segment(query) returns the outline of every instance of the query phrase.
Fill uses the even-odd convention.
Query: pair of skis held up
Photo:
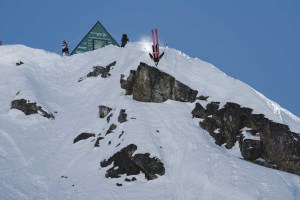
[[[152,29],[152,34],[153,44],[152,46],[153,54],[149,53],[150,57],[155,63],[156,67],[158,64],[159,60],[163,57],[164,53],[164,51],[161,55],[159,52],[158,34],[158,33],[157,29]]]

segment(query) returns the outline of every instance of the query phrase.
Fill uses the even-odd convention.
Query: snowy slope
[[[126,96],[124,91],[120,86],[120,74],[128,75],[130,70],[135,70],[141,61],[153,65],[145,49],[149,48],[151,44],[145,43],[130,43],[124,48],[109,46],[99,50],[69,57],[62,57],[56,54],[30,48],[20,45],[0,46],[0,183],[0,199],[6,200],[39,199],[137,199],[259,199],[300,199],[300,177],[295,175],[262,167],[242,160],[237,149],[228,150],[214,144],[214,141],[208,133],[200,128],[198,119],[192,119],[191,112],[196,103],[184,103],[169,100],[163,103],[145,103],[134,101],[131,96]],[[254,109],[253,113],[261,113],[271,120],[288,125],[292,131],[300,133],[300,119],[240,81],[229,77],[212,65],[198,59],[189,57],[174,49],[166,49],[165,55],[159,64],[159,69],[173,76],[181,82],[198,91],[200,95],[209,96],[209,101],[220,101],[222,105],[230,101]],[[107,159],[129,144],[137,144],[137,153],[148,153],[161,159],[165,166],[166,174],[148,182],[142,174],[135,176],[138,180],[134,182],[124,182],[124,177],[116,179],[105,179],[106,169],[100,167],[100,161]],[[10,109],[10,101],[23,98],[35,102],[45,110],[54,114],[56,120],[49,120],[37,114],[26,116],[19,110]],[[117,129],[100,141],[100,148],[95,148],[92,142],[92,138],[73,144],[73,139],[82,132],[104,134],[112,123],[116,123]],[[106,66],[114,61],[118,62],[110,72],[111,76],[107,78],[88,78],[78,83],[79,79],[91,71],[94,65]],[[113,108],[111,122],[98,118],[98,108],[101,104]],[[120,109],[125,109],[129,120],[121,125],[117,120]],[[15,66],[18,61],[25,62],[20,66]],[[115,183],[122,183],[123,187],[118,187]],[[118,137],[123,130],[125,135]]]

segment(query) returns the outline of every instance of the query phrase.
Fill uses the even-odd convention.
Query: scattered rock
[[[120,183],[116,183],[117,186],[122,186],[122,184]]]
[[[117,147],[120,146],[121,143],[118,143],[119,144],[115,146]]]
[[[20,61],[16,63],[16,66],[21,66],[19,65],[25,64],[21,61]]]
[[[95,66],[93,67],[93,71],[89,73],[85,76],[79,79],[78,82],[80,82],[89,77],[96,77],[100,75],[101,75],[102,78],[106,78],[112,75],[109,72],[112,66],[115,66],[116,62],[117,61],[115,61],[111,63],[105,67],[99,66]]]
[[[105,135],[107,135],[113,132],[113,130],[114,130],[118,127],[114,124],[111,124],[111,125]]]
[[[95,137],[95,134],[93,133],[85,133],[85,132],[80,134],[74,139],[73,143],[77,143],[78,141],[87,139],[91,137]]]
[[[32,103],[24,99],[20,99],[16,100],[13,100],[11,103],[11,109],[17,109],[21,111],[26,115],[28,115],[40,113],[40,115],[49,119],[54,119],[53,113],[52,115],[50,112],[50,114],[43,110],[41,106],[37,106],[36,102]]]
[[[208,96],[204,96],[202,95],[196,98],[196,99],[200,100],[205,101],[210,97]]]
[[[101,167],[107,167],[113,163],[113,167],[109,168],[106,173],[105,177],[116,178],[121,177],[119,176],[123,174],[130,175],[137,175],[141,172],[143,172],[148,180],[151,180],[157,178],[156,174],[160,175],[164,175],[165,171],[164,164],[157,158],[150,158],[150,153],[142,154],[137,154],[132,156],[137,149],[137,145],[131,144],[126,147],[122,149],[107,160],[104,160],[100,162]]]
[[[114,115],[111,113],[107,118],[107,123],[111,122],[110,121],[110,118]]]
[[[131,71],[129,76],[128,76],[127,80],[123,80],[124,76],[121,76],[120,84],[121,82],[121,88],[125,89],[127,95],[131,95],[132,93],[134,99],[138,101],[145,102],[156,102],[158,103],[163,102],[169,99],[182,102],[195,102],[198,91],[192,89],[182,83],[178,81],[173,77],[166,73],[162,72],[155,67],[151,67],[144,63],[140,63],[136,72]]]
[[[94,147],[99,147],[100,145],[100,140],[104,139],[104,137],[98,137],[95,143]]]
[[[112,108],[106,106],[100,105],[99,108],[99,117],[101,118],[105,118],[109,113],[112,109]]]
[[[118,121],[118,122],[122,123],[127,121],[127,114],[125,112],[126,110],[125,109],[121,109],[119,114]]]
[[[126,178],[123,180],[127,182],[132,182],[138,180],[134,177],[130,178],[132,179]]]
[[[122,132],[119,136],[118,138],[121,138],[124,133],[124,131],[122,131]]]

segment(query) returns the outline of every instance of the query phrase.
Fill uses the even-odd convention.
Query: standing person
[[[125,47],[125,46],[129,40],[127,34],[123,34],[122,36],[121,43],[122,41],[121,46],[121,47]]]
[[[69,55],[68,44],[64,39],[62,46],[62,55],[64,56],[68,56]]]
[[[0,46],[4,44],[3,43],[0,39]]]

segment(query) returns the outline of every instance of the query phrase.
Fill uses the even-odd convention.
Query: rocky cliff
[[[287,125],[276,123],[268,119],[262,114],[253,114],[251,108],[242,107],[238,104],[233,102],[227,102],[221,109],[218,102],[206,102],[207,97],[203,98],[197,97],[198,91],[192,89],[186,85],[178,81],[172,76],[144,63],[140,63],[136,71],[132,70],[125,81],[124,75],[121,75],[121,87],[125,90],[127,95],[131,95],[134,100],[145,102],[153,102],[160,103],[169,99],[182,102],[194,102],[198,100],[192,113],[193,117],[202,119],[199,124],[201,128],[205,129],[215,140],[217,145],[221,145],[225,144],[226,148],[230,149],[238,142],[241,153],[244,159],[265,166],[300,175],[300,135],[291,131]],[[200,102],[207,105],[203,107]]]

